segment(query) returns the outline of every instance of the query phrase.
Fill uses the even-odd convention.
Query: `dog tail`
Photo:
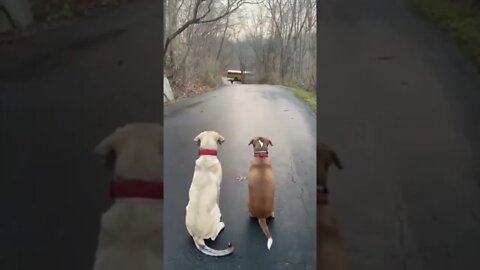
[[[340,170],[344,169],[343,168],[343,165],[339,158],[338,157],[337,153],[335,151],[331,150],[332,159],[336,167]]]
[[[267,246],[268,250],[270,250],[273,243],[273,240],[270,234],[268,226],[266,222],[266,218],[258,218],[258,222],[264,234],[267,238]]]
[[[203,239],[195,238],[194,237],[194,241],[196,246],[198,250],[207,255],[212,256],[216,256],[216,257],[229,255],[230,254],[234,251],[234,247],[229,243],[228,244],[228,248],[223,250],[216,250],[211,248],[206,245]]]

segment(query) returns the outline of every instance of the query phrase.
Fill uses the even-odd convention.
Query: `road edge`
[[[294,87],[279,85],[274,85],[274,86],[280,87],[287,90],[291,92],[299,99],[307,105],[315,115],[316,117],[317,109],[317,97],[315,92],[311,92],[303,89],[299,87]]]
[[[459,16],[448,16],[446,11],[445,11],[426,0],[407,0],[408,4],[414,13],[423,19],[431,23],[435,27],[447,33],[449,37],[451,37],[461,51],[475,66],[478,72],[480,72],[480,40],[473,39],[472,36],[476,36],[480,36],[480,28],[472,35],[472,33],[466,34],[468,31],[459,27],[452,26],[458,24],[463,21],[464,24],[466,20],[473,20],[472,17],[476,18],[472,24],[480,24],[480,6],[475,10],[471,11],[478,17],[472,16],[466,19]],[[468,10],[467,4],[460,1],[449,1],[449,6],[450,5],[455,6],[458,10],[463,9]],[[449,0],[440,0],[436,3],[441,5],[443,1],[447,1]]]
[[[140,25],[148,18],[152,16],[160,16],[160,9],[151,8],[160,4],[154,0],[146,0],[128,3],[118,8],[89,17],[84,17],[62,23],[54,27],[31,34],[17,38],[10,43],[0,46],[0,71],[12,70],[19,69],[36,57],[41,56],[48,55],[52,52],[61,51],[79,42],[86,40],[91,40],[111,33],[120,32],[125,29],[133,26]],[[126,20],[124,19],[125,14],[133,14]],[[89,29],[89,31],[84,31],[84,29]]]

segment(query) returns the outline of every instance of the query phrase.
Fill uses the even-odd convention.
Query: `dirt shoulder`
[[[454,1],[450,0],[410,0],[417,12],[431,19],[443,29],[445,30],[458,41],[463,50],[474,62],[480,71],[480,0],[458,0]]]

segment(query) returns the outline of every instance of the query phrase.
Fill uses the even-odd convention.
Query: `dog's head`
[[[219,145],[223,144],[225,142],[225,138],[217,132],[215,131],[203,131],[194,138],[194,142],[196,142],[199,147],[203,149],[212,149],[216,150],[217,149]]]
[[[254,152],[265,151],[269,152],[268,151],[268,147],[273,145],[272,141],[269,138],[265,137],[255,137],[253,138],[252,138],[248,145],[252,145]]]
[[[318,172],[317,179],[317,186],[326,187],[327,183],[327,176],[328,170],[332,163],[340,170],[342,170],[343,166],[336,152],[328,145],[324,144],[319,144],[321,145],[317,145],[317,168]]]
[[[129,145],[138,145],[139,142],[146,144],[147,143],[151,144],[152,147],[158,151],[159,156],[163,158],[163,128],[161,125],[154,123],[131,123],[117,129],[102,140],[95,148],[95,153],[105,158],[105,164],[107,168],[113,171],[116,165],[117,159],[122,153],[119,152],[121,149]]]

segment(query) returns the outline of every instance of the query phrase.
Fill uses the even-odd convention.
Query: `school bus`
[[[242,77],[242,72],[239,70],[227,70],[227,75],[228,81],[230,81],[232,85],[234,81],[238,81],[243,82],[245,78],[243,78],[252,75],[254,74],[250,71],[244,71],[243,74],[244,77]]]

